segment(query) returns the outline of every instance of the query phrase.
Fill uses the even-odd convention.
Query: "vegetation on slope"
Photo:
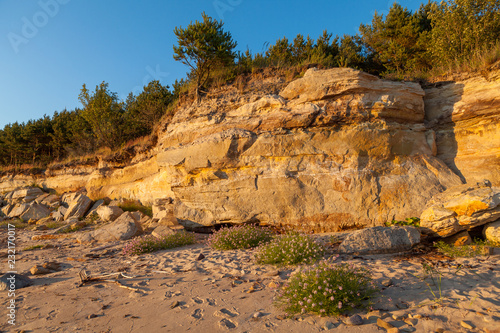
[[[155,144],[158,125],[168,123],[181,103],[204,97],[203,93],[228,83],[238,84],[241,77],[268,68],[289,72],[292,79],[299,69],[310,66],[323,68],[340,67],[352,67],[383,77],[395,79],[427,80],[440,75],[463,71],[484,71],[500,59],[500,0],[447,0],[439,3],[429,1],[413,13],[395,2],[386,16],[375,13],[371,24],[361,25],[359,35],[335,37],[325,30],[316,40],[299,34],[291,41],[284,37],[269,45],[265,52],[253,54],[249,51],[235,52],[236,43],[229,32],[224,31],[222,23],[202,14],[203,20],[174,30],[179,42],[174,47],[174,59],[185,63],[191,69],[186,78],[175,82],[171,88],[152,80],[137,97],[130,93],[126,101],[120,101],[105,81],[91,91],[84,84],[79,97],[83,108],[62,111],[23,123],[8,124],[0,132],[0,171],[36,171],[51,163],[55,165],[77,160],[97,163],[97,155],[120,160],[131,158],[138,150],[143,151]]]

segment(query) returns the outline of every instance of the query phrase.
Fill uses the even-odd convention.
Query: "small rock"
[[[274,270],[270,271],[264,274],[264,276],[269,277],[278,276],[279,274],[279,270]]]
[[[200,253],[196,259],[198,261],[205,259],[205,255],[202,253]]]
[[[377,324],[378,326],[386,329],[387,330],[392,329],[390,328],[394,328],[395,327],[391,324],[385,321],[380,318],[377,319]]]
[[[272,289],[278,289],[280,285],[280,284],[274,281],[271,281],[268,285],[269,288]]]
[[[177,301],[172,302],[170,306],[171,309],[173,309],[179,306],[180,305],[179,301],[175,300]]]
[[[90,319],[98,317],[98,315],[96,314],[91,314],[87,316],[87,319]]]
[[[322,328],[325,330],[330,330],[334,328],[335,328],[334,322],[333,324],[331,321],[326,321]]]
[[[407,318],[409,319],[404,320],[405,323],[411,326],[416,326],[416,325],[418,321],[417,319],[413,319]]]
[[[413,314],[415,315],[409,314],[408,316],[409,318],[420,319],[422,318],[422,315],[418,314]]]
[[[387,329],[387,333],[399,333],[400,331],[398,328],[394,327]]]
[[[381,281],[381,285],[385,287],[389,287],[389,286],[393,285],[393,281],[390,279],[385,279]]]
[[[263,317],[264,315],[263,313],[258,311],[259,312],[255,312],[252,316],[253,319],[257,319]]]
[[[476,326],[474,326],[464,321],[462,321],[461,320],[460,325],[463,327],[470,330],[471,329],[472,329]]]
[[[34,265],[30,270],[31,274],[34,275],[42,275],[52,273],[53,271],[43,267],[44,266],[38,265]]]
[[[363,323],[363,319],[358,315],[356,314],[347,318],[343,321],[346,325],[356,326],[358,325],[362,325]]]

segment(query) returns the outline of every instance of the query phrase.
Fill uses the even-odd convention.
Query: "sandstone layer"
[[[500,70],[484,76],[477,77],[462,81],[445,83],[439,86],[425,90],[425,109],[429,127],[435,130],[436,134],[437,157],[444,161],[451,169],[461,177],[464,182],[473,184],[487,179],[495,186],[500,186]]]
[[[136,199],[146,204],[153,204],[156,199],[172,198],[169,209],[186,227],[206,226],[222,223],[260,222],[265,224],[297,226],[318,231],[329,231],[361,226],[380,225],[387,221],[421,215],[431,197],[453,186],[488,178],[496,187],[500,178],[498,119],[500,75],[492,73],[489,78],[475,78],[460,82],[445,84],[424,90],[416,83],[392,82],[352,69],[338,68],[326,70],[309,69],[303,77],[286,84],[282,79],[271,77],[239,87],[229,86],[204,97],[200,103],[181,107],[169,123],[160,124],[158,144],[146,156],[136,158],[126,165],[99,163],[99,167],[89,167],[49,170],[35,182],[42,186],[55,189],[60,193],[85,187],[91,200],[106,197]],[[0,182],[0,191],[11,190],[16,187],[33,183],[33,177],[3,177]]]

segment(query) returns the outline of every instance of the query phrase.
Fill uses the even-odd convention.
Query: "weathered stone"
[[[95,202],[86,214],[86,216],[90,216],[95,213],[95,214],[99,215],[97,213],[97,209],[105,204],[103,199],[100,199]]]
[[[161,238],[171,234],[175,233],[175,231],[167,226],[165,225],[159,225],[159,226],[155,228],[152,232],[152,235],[158,238]]]
[[[68,209],[64,215],[64,219],[66,220],[71,217],[73,217],[82,218],[92,205],[92,200],[85,195],[79,193],[69,205]]]
[[[46,207],[42,205],[34,203],[33,203],[29,205],[28,209],[23,212],[24,213],[20,215],[20,218],[24,221],[34,220],[38,220],[46,217],[50,215],[50,210]]]
[[[27,187],[15,191],[13,192],[12,197],[13,200],[21,201],[25,203],[28,203],[33,201],[39,196],[44,194],[44,193],[40,188],[34,187]]]
[[[420,232],[415,228],[409,226],[397,227],[386,227],[379,226],[356,231],[346,237],[344,241],[340,245],[338,250],[342,253],[361,253],[370,254],[381,253],[395,253],[409,250],[416,244],[420,242]]]
[[[96,229],[91,232],[85,233],[78,236],[77,240],[81,243],[85,243],[94,241],[103,242],[108,242],[120,240],[126,240],[138,235],[142,234],[142,228],[139,222],[135,220],[130,212],[125,212],[113,222],[100,228]]]
[[[15,273],[7,273],[0,277],[0,290],[8,290],[12,289],[16,290],[29,286],[30,286],[34,283],[27,276]],[[11,288],[12,283],[14,286],[14,288]]]
[[[489,223],[485,225],[483,230],[483,234],[487,240],[497,243],[500,243],[500,220],[497,220],[497,221]]]
[[[465,184],[451,188],[441,193],[434,196],[421,215],[421,226],[442,237],[450,236],[464,230],[469,230],[473,228],[496,220],[500,218],[500,188],[491,187],[481,184],[474,186]]]
[[[123,214],[123,210],[120,207],[116,206],[107,206],[101,205],[103,206],[98,207],[96,211],[98,215],[102,220],[107,222],[111,222],[115,220],[120,216]]]
[[[472,244],[472,239],[468,231],[463,231],[451,236],[443,239],[443,241],[444,241],[449,244],[455,246],[461,246],[468,245]]]
[[[40,202],[42,204],[52,208],[56,208],[60,204],[60,200],[61,200],[60,196],[53,194],[51,194],[46,197]]]
[[[7,216],[12,218],[21,216],[21,215],[29,209],[30,205],[25,203],[19,203],[21,204],[16,204],[11,210]]]
[[[358,315],[356,314],[346,318],[344,321],[344,322],[346,325],[355,326],[362,325],[363,323],[363,319]]]
[[[41,265],[36,265],[31,268],[30,271],[32,275],[40,275],[52,273],[61,270],[61,264],[56,262],[46,262]]]
[[[64,219],[64,215],[61,211],[57,210],[57,211],[51,213],[51,217],[57,222],[62,222]],[[61,205],[60,209],[62,207]]]
[[[1,208],[1,212],[6,216],[8,216],[10,212],[15,206],[15,205],[8,204],[6,205],[5,206]]]

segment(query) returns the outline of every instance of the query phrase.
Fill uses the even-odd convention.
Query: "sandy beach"
[[[2,321],[0,329],[7,332],[245,332],[318,332],[328,330],[340,332],[500,332],[500,253],[495,251],[492,255],[454,260],[434,252],[423,254],[418,251],[400,255],[340,255],[335,262],[349,262],[368,268],[381,292],[372,300],[371,310],[350,313],[340,317],[322,317],[315,315],[300,315],[286,317],[284,312],[272,303],[276,291],[297,268],[254,264],[252,250],[214,251],[206,245],[206,235],[198,235],[199,241],[193,245],[136,256],[125,256],[120,253],[125,242],[116,242],[105,248],[79,245],[71,234],[62,238],[45,240],[30,240],[38,231],[18,230],[18,248],[22,249],[35,245],[44,245],[48,248],[22,251],[16,257],[17,271],[31,277],[33,285],[16,291],[16,326],[7,324],[7,297],[3,293],[1,307]],[[31,275],[30,268],[48,262],[60,263],[59,271],[42,275]],[[81,283],[80,272],[84,269],[91,277],[120,272],[101,281]],[[357,314],[363,319],[360,325],[350,325],[349,317]],[[425,272],[423,264],[434,266],[433,270]],[[383,328],[381,320],[395,328]],[[334,255],[334,248],[326,256]]]

